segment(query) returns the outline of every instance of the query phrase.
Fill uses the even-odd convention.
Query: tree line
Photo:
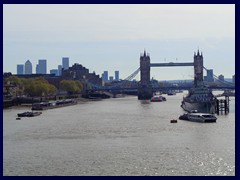
[[[47,80],[42,77],[34,78],[20,78],[16,76],[11,76],[5,79],[4,80],[4,84],[10,84],[15,86],[16,88],[16,94],[19,95],[25,95],[33,97],[39,97],[43,96],[56,95],[57,91],[61,90],[65,91],[70,94],[79,93],[83,90],[83,85],[80,81],[76,80],[64,80],[60,81],[60,88],[58,89],[52,84],[50,84]]]

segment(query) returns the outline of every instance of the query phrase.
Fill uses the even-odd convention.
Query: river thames
[[[179,93],[175,96],[165,96],[168,101],[151,103],[148,101],[138,101],[136,96],[131,96],[123,98],[115,98],[98,101],[81,102],[76,105],[72,106],[54,109],[46,110],[39,116],[28,118],[21,118],[21,120],[16,120],[17,113],[27,111],[31,108],[24,107],[12,108],[3,110],[3,176],[37,176],[41,175],[74,176],[111,176],[140,176],[146,175],[150,176],[235,176],[235,98],[230,96],[230,113],[227,115],[219,115],[216,123],[199,123],[180,120],[176,123],[170,123],[170,119],[177,119],[183,112],[180,106],[183,95],[183,93]]]

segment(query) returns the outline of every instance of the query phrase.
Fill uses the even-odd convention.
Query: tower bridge
[[[194,54],[194,60],[193,62],[173,63],[174,62],[166,63],[150,63],[150,57],[144,50],[144,54],[140,56],[140,72],[141,70],[140,84],[138,90],[138,99],[142,100],[151,98],[153,93],[152,86],[150,80],[150,68],[153,67],[166,67],[185,66],[194,66],[194,85],[196,86],[202,84],[203,84],[203,58],[202,53],[200,54],[198,50],[197,55],[195,52]]]
[[[199,86],[204,85],[203,78],[203,69],[207,70],[206,69],[203,65],[203,59],[202,52],[200,55],[199,51],[196,53],[194,53],[193,62],[180,62],[176,63],[172,62],[166,63],[151,63],[149,54],[147,54],[146,54],[145,50],[144,53],[140,55],[140,67],[124,80],[110,86],[100,86],[93,84],[89,82],[87,83],[93,88],[87,89],[85,90],[88,91],[92,91],[96,90],[105,91],[119,91],[117,90],[125,91],[123,90],[129,91],[129,90],[138,92],[137,93],[139,101],[140,100],[147,100],[151,98],[154,90],[170,89],[187,90],[193,87],[188,87],[184,86],[182,87],[170,87],[172,86],[166,87],[154,87],[150,79],[150,73],[151,67],[164,67],[189,66],[193,66],[194,68],[194,85],[192,85],[196,87]],[[140,79],[139,84],[133,87],[127,87],[128,82],[135,77],[138,73],[139,71],[140,73]],[[209,89],[235,89],[234,85],[230,83],[226,83],[222,82],[222,86],[220,87],[209,87]]]

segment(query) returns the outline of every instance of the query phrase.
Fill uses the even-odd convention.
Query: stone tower
[[[201,52],[201,56],[198,49],[197,55],[195,52],[194,55],[194,85],[195,87],[203,85],[203,57]]]
[[[138,90],[138,99],[141,100],[147,100],[151,98],[152,96],[152,89],[150,81],[150,59],[149,54],[148,56],[144,50],[144,54],[140,56],[140,82]]]

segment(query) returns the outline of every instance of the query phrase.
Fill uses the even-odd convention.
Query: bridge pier
[[[150,87],[145,87],[141,86],[140,88],[139,86],[138,93],[138,100],[147,100],[151,99],[153,92],[152,93],[152,88]]]
[[[147,56],[145,51],[144,50],[144,54],[140,56],[140,73],[141,71],[140,77],[140,81],[138,89],[138,99],[141,100],[147,100],[151,99],[152,95],[152,88],[150,80],[150,58],[148,54]]]

